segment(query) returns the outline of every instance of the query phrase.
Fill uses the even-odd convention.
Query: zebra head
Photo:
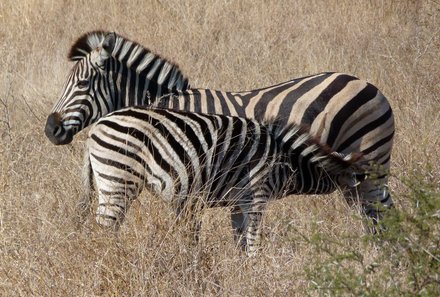
[[[55,105],[47,119],[45,133],[51,142],[57,145],[69,144],[75,134],[96,121],[101,117],[111,112],[127,106],[144,105],[149,105],[157,98],[165,94],[189,88],[188,79],[184,76],[176,65],[152,53],[147,49],[140,45],[114,33],[95,31],[83,35],[71,48],[68,58],[75,63],[69,74],[60,99]]]

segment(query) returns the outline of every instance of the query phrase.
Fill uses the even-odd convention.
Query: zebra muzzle
[[[67,144],[71,142],[73,138],[73,134],[71,130],[68,130],[63,127],[59,113],[52,113],[48,116],[45,128],[45,134],[52,143],[56,145],[62,145]]]

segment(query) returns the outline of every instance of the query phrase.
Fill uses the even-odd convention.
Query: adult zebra
[[[109,227],[116,227],[120,225],[131,202],[136,199],[144,187],[173,204],[179,219],[189,214],[193,221],[194,231],[198,231],[200,223],[195,217],[194,208],[225,206],[235,208],[231,216],[237,240],[246,248],[248,255],[254,255],[258,246],[260,221],[267,202],[288,195],[290,190],[298,188],[308,191],[330,192],[335,189],[335,181],[350,187],[356,182],[356,176],[362,175],[354,163],[359,157],[352,155],[342,157],[321,145],[304,130],[296,125],[261,124],[255,120],[221,115],[205,114],[154,108],[130,107],[112,113],[102,118],[90,129],[86,148],[84,172],[85,190],[84,202],[88,207],[94,177],[99,196],[99,203],[96,220],[99,224]]]
[[[374,176],[361,182],[356,188],[343,192],[347,201],[360,200],[364,211],[375,222],[381,218],[383,209],[391,207],[393,203],[387,187],[388,175],[394,132],[394,120],[392,110],[385,96],[373,85],[350,75],[338,73],[322,73],[296,79],[265,88],[244,92],[227,92],[198,89],[184,89],[188,82],[182,77],[180,87],[169,87],[175,96],[166,96],[160,100],[159,105],[196,112],[217,113],[253,118],[260,121],[275,118],[283,124],[299,123],[310,127],[310,133],[334,150],[342,154],[357,152],[363,154],[362,166]],[[163,77],[156,72],[151,72],[156,68],[150,53],[140,50],[139,46],[112,33],[107,33],[99,45],[93,34],[84,36],[73,47],[69,56],[77,61],[72,69],[60,100],[55,106],[48,118],[46,126],[46,135],[54,144],[65,144],[71,141],[74,134],[97,120],[106,113],[126,106],[142,104],[148,105],[158,100],[156,95],[146,96],[149,92],[139,92],[137,81],[142,81],[139,77],[149,71],[151,79]]]

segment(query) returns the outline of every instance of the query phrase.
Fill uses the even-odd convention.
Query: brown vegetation
[[[258,258],[247,259],[235,249],[226,210],[218,209],[205,212],[201,243],[196,246],[190,245],[180,227],[173,228],[174,216],[165,203],[144,194],[131,210],[127,220],[118,235],[99,230],[91,217],[82,230],[77,231],[72,223],[75,204],[79,196],[84,132],[77,136],[72,145],[55,147],[45,137],[43,131],[46,117],[58,97],[71,64],[66,59],[70,46],[81,34],[95,29],[114,30],[177,62],[190,79],[193,86],[237,91],[264,86],[322,71],[347,72],[368,80],[380,88],[390,101],[396,117],[396,134],[390,187],[398,208],[409,207],[404,195],[409,191],[401,181],[418,173],[438,191],[440,187],[440,5],[438,1],[347,1],[194,1],[190,4],[179,1],[131,1],[125,4],[115,1],[0,1],[0,296],[63,296],[202,295],[248,296],[320,294],[310,290],[312,283],[304,273],[304,268],[324,256],[316,251],[306,239],[316,232],[340,241],[342,249],[357,247],[368,263],[378,252],[363,245],[356,239],[344,239],[346,234],[364,236],[358,215],[346,205],[339,194],[317,197],[291,197],[271,204],[265,220],[263,249]],[[384,280],[384,287],[393,285]]]

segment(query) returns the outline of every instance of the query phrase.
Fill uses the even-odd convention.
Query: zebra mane
[[[69,61],[77,61],[85,57],[95,49],[99,47],[104,39],[105,35],[109,32],[101,31],[93,31],[84,34],[79,38],[77,40],[72,46],[69,52],[68,57]]]
[[[177,64],[159,56],[147,48],[118,34],[116,34],[115,46],[111,54],[113,58],[124,64],[129,68],[135,70],[138,74],[148,67],[159,69],[162,68],[156,81],[160,84],[166,79],[167,74],[169,74],[176,78],[181,77],[182,84],[187,86],[189,88],[188,78],[182,73]],[[94,50],[101,46],[107,34],[112,32],[98,30],[86,33],[79,38],[77,40],[72,46],[67,57],[71,61],[77,61],[83,58],[89,54]],[[125,56],[130,49],[131,56]],[[150,64],[154,62],[152,66]]]

